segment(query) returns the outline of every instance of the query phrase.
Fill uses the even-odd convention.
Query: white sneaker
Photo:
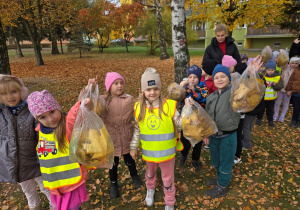
[[[174,210],[174,206],[167,206],[166,204],[165,209],[166,210]]]
[[[210,150],[209,145],[204,145],[203,149],[207,151],[209,151]]]
[[[154,201],[154,199],[155,189],[147,189],[147,194],[145,200],[147,206],[149,207],[153,205]]]
[[[234,162],[234,164],[242,163],[242,162],[241,158],[239,158],[235,157]]]

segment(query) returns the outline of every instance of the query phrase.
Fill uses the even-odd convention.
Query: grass
[[[201,158],[203,166],[200,172],[196,172],[191,165],[191,153],[188,157],[187,165],[179,168],[177,161],[175,170],[176,200],[175,208],[180,209],[292,209],[299,209],[300,191],[300,180],[299,175],[300,165],[300,144],[299,129],[288,127],[292,111],[292,107],[288,112],[285,123],[276,123],[276,129],[269,129],[265,118],[261,127],[255,127],[252,133],[252,142],[254,146],[252,150],[242,151],[242,163],[234,166],[227,197],[212,200],[204,196],[204,192],[209,188],[204,181],[216,175],[210,161],[210,155],[208,151],[202,151]],[[67,53],[63,55],[51,55],[49,51],[44,50],[43,55],[45,66],[36,67],[35,55],[28,51],[24,52],[25,57],[20,59],[14,56],[10,57],[12,73],[22,79],[30,91],[48,89],[62,106],[66,113],[76,101],[81,88],[86,84],[88,79],[98,74],[101,93],[104,93],[104,79],[107,71],[119,71],[126,79],[126,92],[137,98],[140,85],[140,76],[148,66],[152,66],[158,70],[161,76],[164,94],[168,84],[174,80],[173,69],[174,62],[173,58],[161,61],[158,56],[151,56],[147,54],[146,48],[130,47],[130,53],[126,53],[123,47],[104,49],[103,55],[95,50],[83,53],[83,58],[79,58],[78,52]],[[163,196],[163,186],[158,169],[155,203],[153,207],[147,208],[144,203],[146,191],[145,187],[135,190],[127,168],[121,159],[119,167],[119,184],[121,196],[116,199],[110,199],[109,195],[110,185],[108,175],[108,169],[98,169],[90,171],[87,183],[87,189],[90,195],[90,200],[82,205],[83,209],[164,209]],[[25,197],[19,185],[6,184],[0,183],[0,209],[28,209]],[[201,65],[203,50],[189,50],[194,53],[191,57],[191,64]],[[144,177],[146,166],[139,153],[137,164],[138,171],[143,181],[145,181]],[[47,209],[48,205],[45,198],[42,194],[43,209]]]

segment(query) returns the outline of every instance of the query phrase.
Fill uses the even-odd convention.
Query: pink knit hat
[[[36,91],[35,91],[29,95],[27,100],[28,106],[30,112],[33,116],[35,118],[40,115],[46,112],[51,111],[57,109],[61,111],[61,107],[54,98],[48,90],[44,90],[40,92]]]
[[[0,83],[6,81],[7,81],[8,78],[14,80],[18,83],[20,84],[21,88],[20,93],[21,91],[21,98],[22,100],[26,100],[28,96],[28,90],[25,86],[23,82],[18,78],[14,76],[10,75],[0,74]]]
[[[222,65],[223,65],[229,68],[229,67],[233,66],[237,64],[237,62],[233,57],[228,55],[224,55],[223,59],[222,60]]]
[[[125,88],[125,81],[124,79],[119,73],[115,72],[109,72],[106,74],[105,83],[106,89],[108,92],[111,86],[115,80],[120,79],[123,81],[124,85]]]

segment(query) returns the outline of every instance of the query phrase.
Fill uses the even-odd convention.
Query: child
[[[212,165],[216,168],[217,174],[217,179],[209,180],[207,182],[208,185],[214,185],[213,189],[205,191],[205,195],[214,198],[221,197],[226,195],[226,189],[228,185],[231,178],[232,168],[236,151],[237,143],[236,128],[237,130],[240,119],[240,114],[233,111],[230,104],[231,88],[230,84],[231,78],[229,68],[225,66],[218,64],[215,68],[212,75],[215,86],[219,89],[207,97],[206,110],[210,117],[215,120],[219,132],[209,137],[209,141],[206,138],[204,141],[207,145],[208,141],[210,146],[210,151],[211,161]]]
[[[289,65],[286,65],[288,66],[282,68],[282,73],[281,77],[283,81],[284,85],[284,89],[283,87],[279,92],[278,90],[278,96],[276,101],[275,104],[274,112],[273,121],[277,121],[277,118],[280,123],[281,122],[284,122],[284,119],[289,107],[289,104],[291,96],[288,96],[285,89],[289,80],[290,77],[299,64],[299,58],[295,57],[292,57],[290,60]],[[281,115],[278,119],[278,117],[280,106],[283,99],[283,106]]]
[[[228,55],[224,55],[223,59],[222,60],[222,65],[228,67],[230,71],[230,73],[233,73],[234,72],[234,68],[237,63],[237,62],[233,57]]]
[[[281,68],[277,66],[277,62],[279,54],[280,54],[279,51],[274,51],[272,54],[276,63],[276,69],[280,75],[282,70]]]
[[[134,135],[130,147],[130,153],[133,158],[136,159],[137,149],[141,142],[142,154],[142,158],[146,161],[147,169],[145,174],[147,193],[145,200],[147,206],[152,206],[154,202],[154,197],[156,182],[156,172],[158,165],[160,166],[164,189],[166,209],[174,209],[175,200],[174,171],[176,150],[182,150],[182,143],[177,141],[176,128],[175,124],[180,128],[180,116],[176,109],[176,101],[163,98],[161,94],[161,82],[159,74],[152,68],[147,68],[143,75],[142,74],[141,85],[142,95],[134,107],[135,113],[135,118],[138,124],[135,127]]]
[[[131,123],[133,114],[133,108],[135,103],[135,99],[129,95],[124,92],[125,86],[125,81],[123,77],[119,74],[115,72],[108,72],[105,79],[105,83],[107,94],[102,96],[106,101],[106,109],[101,116],[114,144],[114,162],[113,167],[109,170],[109,174],[111,183],[111,187],[110,194],[111,198],[115,198],[119,197],[118,183],[117,182],[118,176],[118,172],[117,170],[119,162],[119,157],[123,155],[125,164],[127,165],[131,176],[136,188],[139,189],[142,183],[137,171],[135,162],[132,158],[130,154],[130,143],[132,139],[133,131],[133,124]]]
[[[37,122],[35,120],[30,113],[26,101],[28,95],[28,91],[21,80],[13,76],[0,74],[0,139],[1,137],[0,146],[0,166],[1,170],[0,177],[0,182],[11,183],[15,184],[18,183],[20,184],[28,202],[28,206],[30,210],[36,209],[40,210],[42,209],[42,205],[36,189],[36,182],[39,186],[41,192],[45,194],[50,203],[50,192],[44,188],[41,175],[40,168],[35,148],[38,141],[38,136],[34,129]]]
[[[39,133],[39,140],[37,148],[43,180],[44,186],[50,190],[51,196],[51,205],[54,209],[65,210],[76,210],[80,209],[81,203],[88,200],[88,192],[87,194],[85,183],[88,178],[88,175],[86,167],[77,163],[72,163],[69,159],[69,140],[71,136],[77,113],[79,109],[81,101],[77,102],[71,109],[66,118],[62,113],[61,108],[54,98],[46,89],[40,92],[36,91],[29,95],[27,101],[29,110],[33,117],[37,119],[40,124],[38,125],[36,129]],[[46,143],[52,143],[56,147],[51,151],[42,151],[43,148]],[[86,98],[85,106],[89,109],[94,105],[90,99]]]
[[[300,122],[299,118],[300,114],[300,66],[298,65],[291,76],[286,87],[287,95],[289,96],[293,95],[293,107],[294,107],[293,111],[292,120],[290,124],[291,128],[293,126],[297,126],[298,123],[298,128],[300,128]],[[299,61],[300,63],[300,60]]]
[[[247,63],[248,59],[248,56],[246,54],[242,54],[240,55],[241,59],[242,64],[243,63]]]
[[[213,70],[218,63],[214,60],[208,59],[202,63],[202,76],[200,81],[203,82],[205,82],[205,86],[206,85],[208,90],[208,94],[210,94],[217,90],[217,87],[216,89],[213,83],[213,82],[211,74],[212,75]]]
[[[270,127],[275,127],[274,123],[273,122],[274,109],[275,101],[277,97],[277,92],[284,87],[283,82],[280,75],[279,74],[276,70],[276,64],[273,60],[269,60],[265,65],[266,69],[262,72],[261,71],[261,76],[263,76],[266,82],[266,89],[264,98],[265,102],[266,103],[264,103],[267,115],[268,123]],[[264,114],[264,111],[257,115],[257,119],[255,123],[256,125],[260,125],[261,123],[262,118]]]
[[[184,87],[185,87],[186,91],[186,98],[192,97],[194,101],[198,102],[201,106],[205,107],[206,98],[208,94],[208,91],[205,82],[200,82],[202,73],[202,71],[198,66],[194,65],[187,69],[187,81],[183,81],[179,84]],[[202,165],[201,161],[199,161],[201,153],[201,149],[203,141],[199,141],[193,148],[192,157],[192,165],[195,169],[196,171],[200,171],[200,169]],[[182,130],[181,133],[181,140],[184,147],[185,148],[181,151],[181,155],[179,159],[180,160],[179,165],[181,166],[185,164],[189,150],[190,150],[191,146],[190,142],[184,136]],[[182,101],[181,104],[181,112],[184,105],[184,101]]]

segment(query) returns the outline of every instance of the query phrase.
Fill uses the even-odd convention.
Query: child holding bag
[[[34,129],[37,122],[30,113],[26,101],[28,95],[28,91],[21,80],[14,76],[0,74],[0,139],[1,137],[0,146],[0,166],[1,170],[0,177],[0,182],[17,184],[15,183],[19,183],[27,199],[29,210],[42,210],[42,204],[36,189],[36,183],[38,184],[41,191],[48,199],[50,203],[50,192],[46,189],[44,187],[42,180],[38,159],[35,148],[38,141],[38,136]]]
[[[81,203],[88,200],[88,194],[86,188],[85,183],[88,178],[87,170],[85,166],[78,163],[74,163],[69,160],[69,144],[77,113],[79,109],[81,101],[78,101],[71,109],[66,118],[61,111],[61,107],[47,90],[44,90],[40,92],[36,91],[29,95],[27,101],[29,110],[33,117],[40,123],[35,130],[39,132],[39,137],[37,149],[44,186],[50,190],[52,207],[58,210],[76,210],[80,209]],[[94,105],[88,97],[85,100],[85,105],[90,111]]]
[[[123,156],[125,164],[127,165],[134,184],[137,189],[141,186],[142,182],[137,172],[136,165],[130,154],[130,143],[132,138],[133,132],[133,126],[132,122],[133,112],[133,108],[135,103],[135,99],[129,95],[124,92],[125,86],[125,80],[121,75],[116,72],[108,72],[105,79],[106,94],[101,96],[105,101],[106,106],[105,109],[101,115],[101,117],[112,140],[114,145],[114,160],[113,167],[109,170],[109,174],[111,183],[110,196],[111,198],[115,198],[119,197],[118,182],[118,171],[119,157]],[[97,77],[94,79],[90,79],[88,85],[91,83],[95,85],[97,82]]]
[[[137,123],[135,127],[134,135],[130,147],[130,154],[135,159],[137,155],[137,149],[141,143],[142,153],[142,158],[146,161],[147,169],[145,174],[147,193],[145,200],[147,206],[152,206],[154,202],[154,196],[156,184],[156,173],[158,165],[160,166],[164,189],[166,209],[174,209],[175,199],[174,171],[175,163],[175,156],[176,150],[182,150],[182,143],[177,140],[176,126],[179,127],[180,121],[180,116],[176,109],[176,101],[163,98],[161,94],[161,82],[159,74],[152,68],[147,68],[142,76],[141,85],[142,94],[139,100],[134,107],[135,118]]]

